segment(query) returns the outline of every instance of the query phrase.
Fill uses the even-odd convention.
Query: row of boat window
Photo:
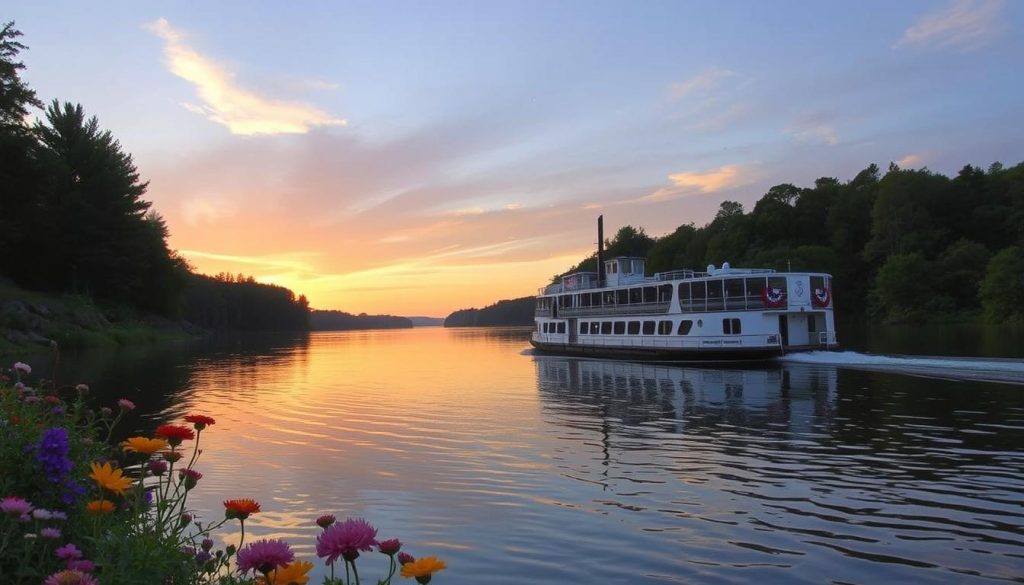
[[[579,335],[671,335],[673,331],[673,322],[669,320],[658,321],[648,320],[646,321],[580,321],[579,326]],[[741,335],[741,321],[737,318],[722,319],[723,327],[723,333],[727,335]],[[542,333],[566,333],[566,322],[545,322],[539,325]],[[691,332],[693,325],[693,320],[681,320],[675,330],[676,335],[687,335]]]
[[[782,276],[731,278],[680,283],[678,287],[680,302],[687,307],[707,301],[709,305],[715,305],[717,301],[724,299],[737,299],[760,300],[763,292],[766,288],[775,289],[785,294],[787,290],[787,278]],[[672,286],[668,284],[663,285],[635,287],[584,293],[567,294],[556,297],[543,297],[537,299],[537,309],[546,310],[551,308],[552,300],[557,298],[558,308],[571,308],[669,303],[672,299]],[[824,276],[811,276],[810,281],[811,290],[827,288],[829,284]]]

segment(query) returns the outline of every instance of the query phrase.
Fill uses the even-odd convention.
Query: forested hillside
[[[661,238],[648,237],[642,228],[624,226],[607,244],[607,255],[646,255],[648,274],[678,268],[699,269],[728,260],[732,266],[823,271],[833,274],[836,310],[845,315],[869,314],[891,321],[968,318],[983,314],[992,322],[1024,322],[1024,162],[1008,169],[995,162],[986,170],[968,164],[953,178],[923,169],[901,169],[893,163],[883,175],[873,163],[846,182],[825,176],[806,188],[784,183],[770,188],[749,213],[737,202],[723,201],[714,220],[701,228],[688,224]],[[567,271],[596,270],[596,254]]]
[[[533,325],[533,320],[535,301],[533,296],[508,300],[504,300],[480,309],[473,308],[456,311],[449,315],[444,322],[445,327],[499,326],[520,325]]]
[[[178,319],[184,318],[207,328],[284,329],[308,329],[308,307],[304,299],[281,287],[259,284],[250,278],[224,277],[216,278],[193,274],[185,260],[167,246],[168,229],[163,219],[144,198],[148,185],[140,176],[130,154],[124,152],[119,142],[78,104],[52,100],[38,121],[28,124],[30,109],[44,106],[18,74],[23,68],[16,56],[25,48],[18,40],[21,34],[10,22],[0,29],[0,274],[24,289],[78,295],[117,309],[116,314],[147,313]]]

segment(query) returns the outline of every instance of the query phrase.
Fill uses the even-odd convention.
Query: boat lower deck
[[[779,346],[757,347],[709,347],[697,348],[645,347],[641,346],[619,347],[603,345],[585,345],[549,342],[541,342],[531,338],[531,346],[542,352],[572,356],[647,360],[660,361],[753,361],[770,359],[784,355]]]

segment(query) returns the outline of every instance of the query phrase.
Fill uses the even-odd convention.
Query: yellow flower
[[[307,574],[313,567],[313,563],[306,561],[295,561],[290,564],[270,572],[270,578],[269,585],[306,585],[309,580]],[[261,583],[266,583],[261,579]]]
[[[139,436],[130,438],[126,440],[121,444],[124,451],[129,452],[133,452],[141,454],[150,455],[167,449],[169,445],[166,440],[158,438],[151,439],[146,437]]]
[[[413,577],[418,578],[431,576],[433,573],[447,568],[446,564],[435,556],[421,558],[416,560],[402,565],[401,576],[407,578]]]
[[[95,481],[101,487],[118,494],[123,494],[124,490],[131,486],[132,482],[130,478],[123,477],[123,473],[121,469],[115,469],[109,462],[101,465],[96,463],[90,463],[92,471],[89,477]]]
[[[94,500],[89,502],[88,502],[86,507],[89,512],[106,514],[113,512],[114,508],[113,502],[106,500]]]

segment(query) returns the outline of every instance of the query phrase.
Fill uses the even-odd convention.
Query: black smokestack
[[[598,217],[598,245],[597,256],[598,270],[599,284],[603,285],[606,276],[604,263],[603,228],[603,215]]]

